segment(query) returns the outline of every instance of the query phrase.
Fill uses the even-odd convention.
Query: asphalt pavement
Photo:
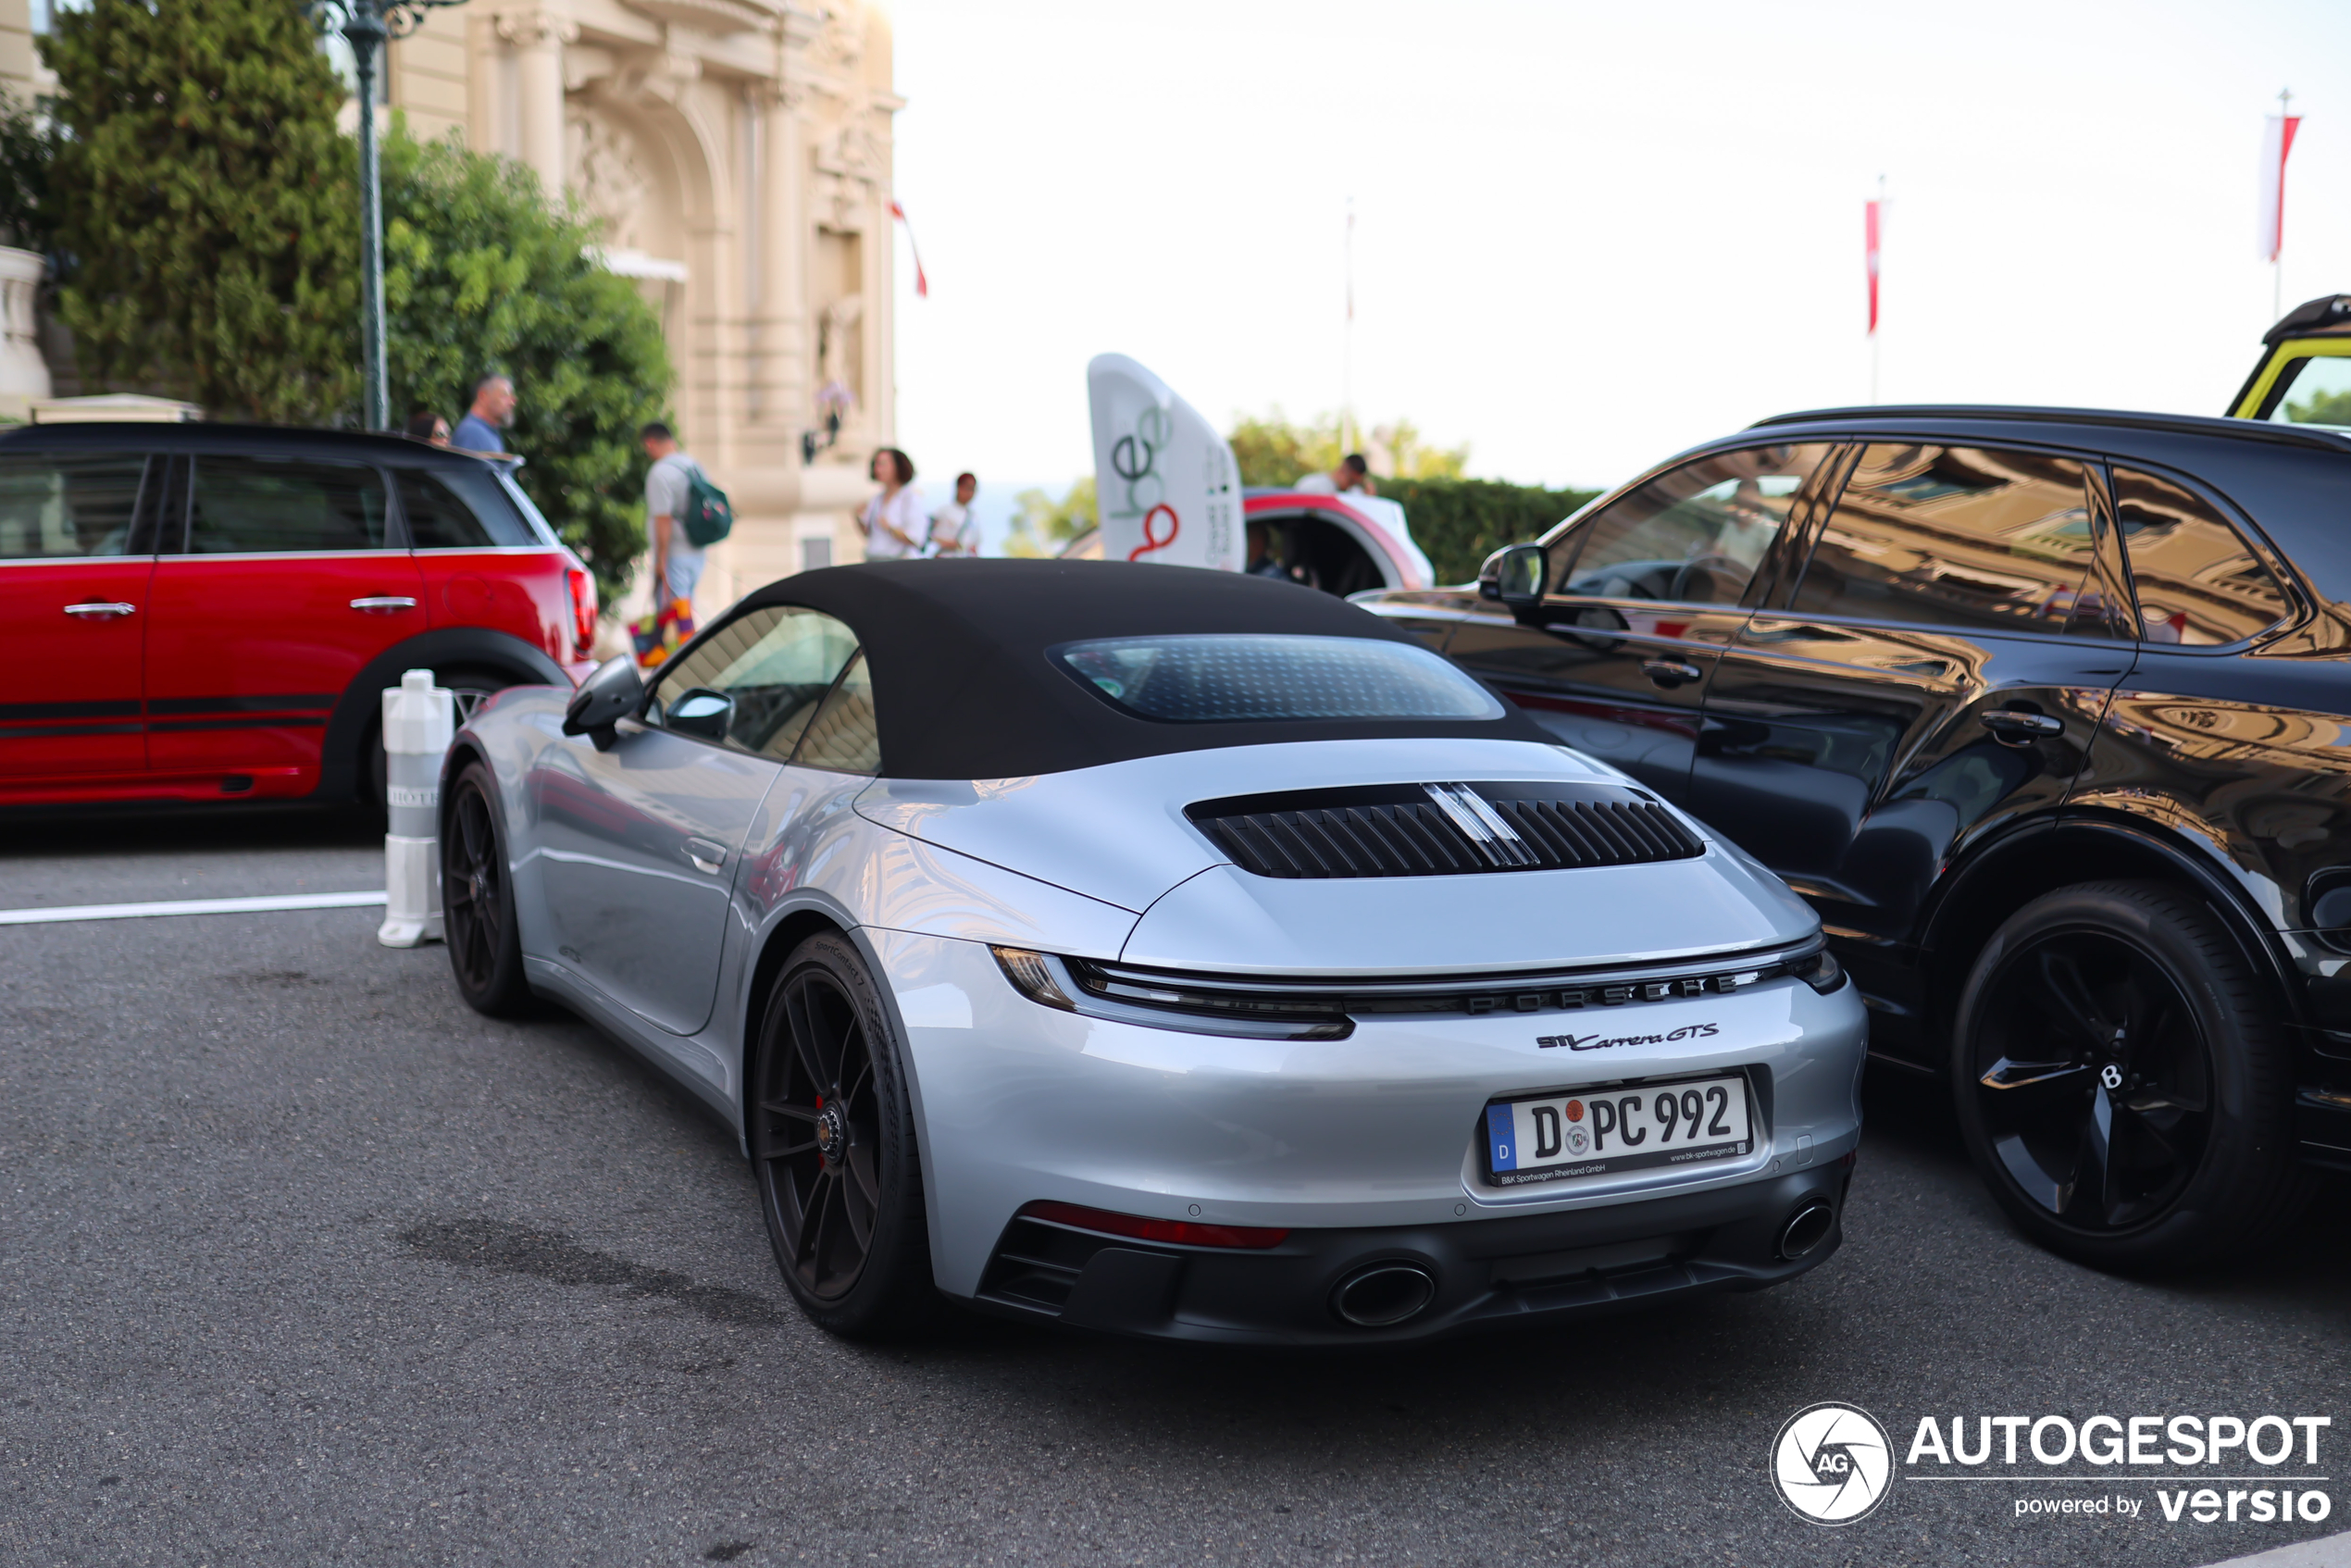
[[[2151,1487],[2074,1464],[2013,1483],[1933,1484],[1906,1470],[1873,1514],[1836,1530],[1807,1524],[1778,1500],[1769,1458],[1783,1422],[1817,1400],[1861,1406],[1905,1449],[1922,1415],[2332,1414],[2328,1453],[2351,1452],[2351,1206],[2340,1187],[2278,1256],[2220,1276],[2157,1283],[2106,1277],[2039,1252],[2010,1233],[1978,1187],[1932,1093],[1877,1081],[1842,1253],[1791,1286],[1522,1335],[1375,1355],[1238,1353],[1096,1339],[971,1318],[909,1346],[837,1343],[802,1322],[777,1280],[734,1135],[627,1052],[568,1015],[494,1023],[459,1002],[440,948],[389,952],[371,940],[379,911],[348,909],[0,927],[0,1562],[11,1564],[1371,1563],[2197,1565],[2351,1528],[2351,1483],[2329,1467],[2325,1523],[2167,1522]],[[380,843],[350,821],[287,814],[59,820],[0,828],[0,908],[380,888]],[[2130,1497],[2140,1514],[2016,1512],[2021,1501]]]

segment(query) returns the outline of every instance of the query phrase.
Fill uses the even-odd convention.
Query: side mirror
[[[566,709],[562,729],[566,735],[588,735],[601,751],[609,749],[616,740],[614,728],[619,719],[637,712],[643,701],[644,686],[632,656],[621,654],[602,664],[578,690]]]
[[[672,732],[718,743],[726,741],[735,715],[735,698],[726,693],[707,688],[690,689],[667,706],[662,724]]]
[[[1539,606],[1544,595],[1548,567],[1548,553],[1538,544],[1519,544],[1499,551],[1489,562],[1492,571],[1490,595],[1516,612],[1525,612]],[[1486,590],[1486,581],[1482,574],[1481,591]]]

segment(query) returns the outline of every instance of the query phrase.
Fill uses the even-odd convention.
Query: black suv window
[[[371,467],[359,464],[204,454],[195,456],[188,550],[193,554],[354,552],[385,547],[386,494],[380,475]]]
[[[131,553],[134,516],[146,459],[134,454],[0,456],[0,559],[119,555]]]
[[[2176,482],[2119,467],[2113,470],[2117,514],[2138,601],[2142,638],[2149,643],[2226,645],[2253,636],[2283,620],[2291,605],[2282,589],[2233,527],[2211,504]]]
[[[1811,554],[1795,598],[1795,613],[1976,629],[2028,630],[2102,637],[2113,635],[2096,571],[2096,527],[2084,463],[2062,457],[1995,449],[1912,443],[1878,443],[1866,447]]]
[[[1587,517],[1549,547],[1549,592],[1600,597],[1656,599],[1695,604],[1736,604],[1785,523],[1801,490],[1831,449],[1825,444],[1784,444],[1711,454],[1661,474]]]

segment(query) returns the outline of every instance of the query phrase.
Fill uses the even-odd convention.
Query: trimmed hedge
[[[1508,544],[1532,541],[1598,494],[1598,491],[1554,490],[1471,479],[1391,479],[1377,480],[1379,495],[1403,505],[1414,539],[1431,560],[1438,584],[1472,582],[1486,555]]]

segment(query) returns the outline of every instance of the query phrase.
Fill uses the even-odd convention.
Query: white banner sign
[[[1101,355],[1090,361],[1088,375],[1096,467],[1099,516],[1103,559],[1155,562],[1238,571],[1247,564],[1238,469],[1230,446],[1210,423],[1147,368],[1123,355]]]

